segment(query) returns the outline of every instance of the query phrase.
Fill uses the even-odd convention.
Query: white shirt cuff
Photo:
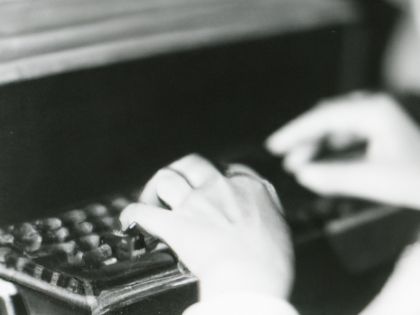
[[[184,315],[244,315],[299,315],[296,311],[287,301],[273,297],[247,293],[239,293],[237,294],[228,294],[212,299],[199,302],[189,307],[183,314]]]

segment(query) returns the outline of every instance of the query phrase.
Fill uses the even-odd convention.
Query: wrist
[[[286,300],[290,294],[293,278],[293,273],[292,268],[286,268],[280,264],[276,266],[270,266],[268,269],[261,266],[255,266],[251,263],[224,262],[215,266],[199,277],[200,299],[205,300],[216,298],[228,294],[241,292],[246,293],[258,294],[266,296],[270,296]]]
[[[205,301],[201,301],[193,305],[186,310],[182,315],[212,315],[216,314],[221,315],[229,315],[233,314],[250,315],[260,314],[271,315],[296,315],[298,314],[294,308],[285,300],[269,296],[252,293],[232,293]]]

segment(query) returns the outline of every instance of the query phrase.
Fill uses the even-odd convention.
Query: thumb
[[[378,201],[396,203],[400,199],[398,190],[405,184],[400,180],[404,180],[404,176],[393,176],[397,174],[391,174],[386,166],[378,165],[366,162],[336,162],[334,163],[312,163],[308,164],[296,173],[297,180],[300,184],[313,191],[322,195],[341,195],[353,197],[372,199]]]

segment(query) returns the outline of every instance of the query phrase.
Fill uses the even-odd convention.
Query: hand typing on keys
[[[420,183],[420,130],[413,120],[404,111],[395,100],[385,94],[369,94],[358,92],[348,95],[323,101],[316,107],[287,124],[271,135],[267,141],[267,147],[273,154],[284,156],[284,165],[286,169],[293,173],[301,184],[319,194],[358,197],[407,207],[420,208],[420,201],[418,190]],[[313,159],[322,143],[328,142],[329,146],[338,151],[346,148],[356,141],[367,141],[367,149],[365,154],[355,159],[318,161]]]
[[[149,181],[140,197],[140,202],[130,206],[123,211],[120,218],[124,230],[134,222],[138,223],[144,230],[166,242],[178,255],[180,259],[200,280],[200,293],[202,299],[237,291],[251,292],[284,298],[288,295],[293,276],[292,259],[292,251],[287,227],[282,217],[282,209],[274,189],[250,169],[239,165],[231,165],[224,176],[210,162],[196,155],[190,155],[173,163],[160,171]],[[168,206],[171,211],[163,208]]]

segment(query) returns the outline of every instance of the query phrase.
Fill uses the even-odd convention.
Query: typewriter
[[[26,292],[26,299],[34,294],[40,294],[53,301],[61,301],[55,306],[39,304],[39,296],[34,305],[28,305],[32,314],[45,314],[53,309],[58,313],[66,310],[72,314],[76,312],[84,314],[117,314],[126,307],[144,301],[153,296],[178,288],[191,288],[197,280],[178,260],[175,254],[162,242],[141,230],[140,226],[134,225],[122,232],[118,217],[120,212],[128,205],[137,200],[140,189],[131,189],[70,208],[55,217],[44,218],[3,227],[0,231],[0,277],[17,284]],[[291,178],[281,172],[278,160],[269,158],[259,152],[244,159],[234,159],[253,166],[262,173],[269,172],[271,179],[284,196],[286,217],[292,229],[296,250],[319,238],[325,238],[345,268],[351,273],[359,273],[391,260],[408,244],[420,225],[420,218],[416,212],[385,205],[380,205],[361,200],[338,198],[324,198],[299,190]]]

